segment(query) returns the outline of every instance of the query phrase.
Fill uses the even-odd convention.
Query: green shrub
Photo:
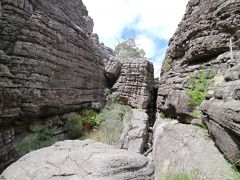
[[[208,86],[210,85],[210,78],[212,78],[212,76],[210,74],[203,71],[200,71],[199,75],[196,77],[192,75],[189,76],[188,81],[189,88],[187,89],[186,90],[187,95],[188,94],[190,98],[188,102],[189,104],[190,105],[196,107],[200,105],[203,101],[204,100],[207,93]]]
[[[200,110],[194,110],[193,112],[189,113],[189,115],[195,118],[200,119],[201,119],[202,113]]]
[[[66,127],[68,131],[69,136],[74,139],[80,137],[83,133],[83,124],[82,119],[80,115],[76,113],[72,113],[70,118],[71,119],[66,122]]]
[[[96,112],[92,110],[86,109],[82,111],[81,110],[80,114],[83,124],[88,125],[89,125],[90,128],[94,128],[92,127],[96,126],[100,125],[101,121],[98,117]]]
[[[55,126],[51,128],[49,128],[42,126],[36,126],[36,133],[27,135],[18,146],[17,148],[21,154],[25,154],[31,151],[43,148],[44,147],[50,146],[56,142],[56,140],[54,137],[54,136],[59,130],[59,128]]]
[[[106,106],[105,107],[99,115],[97,116],[100,120],[102,122],[98,129],[93,130],[88,137],[97,141],[109,144],[113,144],[119,140],[122,133],[124,127],[123,122],[129,120],[130,120],[132,109],[131,111],[131,107],[119,104],[120,103],[113,103],[113,104]]]

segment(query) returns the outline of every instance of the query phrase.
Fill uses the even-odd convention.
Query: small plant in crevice
[[[200,119],[201,119],[202,113],[200,110],[194,110],[194,111],[189,113],[189,115],[195,118]]]
[[[53,136],[59,132],[59,128],[57,126],[51,127],[47,127],[43,126],[39,125],[41,126],[36,126],[36,133],[32,133],[28,135],[25,137],[24,138],[20,144],[18,144],[17,148],[20,153],[21,154],[25,154],[31,151],[43,148],[44,147],[50,146],[56,142],[56,140]]]

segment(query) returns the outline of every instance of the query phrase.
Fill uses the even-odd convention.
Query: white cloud
[[[146,53],[146,57],[154,57],[155,55],[155,50],[156,48],[154,43],[152,39],[144,34],[139,34],[141,35],[137,35],[137,37],[135,39],[136,44],[139,48],[144,49],[144,50]]]
[[[147,55],[147,57],[152,58],[154,57],[155,65],[158,61],[158,67],[161,62],[159,59],[163,57],[165,52],[166,47],[157,47],[154,40],[157,39],[163,39],[168,41],[176,30],[177,26],[184,14],[186,6],[188,0],[83,0],[83,1],[87,8],[91,17],[93,18],[95,24],[94,31],[99,35],[100,41],[104,42],[108,47],[114,48],[120,39],[121,40],[122,33],[125,27],[133,28],[141,33],[137,35],[136,40],[140,47],[144,49]],[[158,69],[157,65],[154,69]]]

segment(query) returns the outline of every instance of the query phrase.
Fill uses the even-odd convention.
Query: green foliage
[[[100,125],[101,121],[97,116],[97,113],[94,111],[90,109],[90,110],[88,109],[86,109],[80,112],[80,114],[81,118],[83,123],[86,124],[90,126],[90,128],[94,128],[92,127],[96,126]]]
[[[74,139],[78,138],[84,134],[84,132],[87,132],[94,128],[95,126],[99,126],[101,122],[101,121],[98,117],[96,112],[90,109],[84,109],[86,110],[82,110],[79,114],[75,113],[72,114],[70,118],[71,119],[66,122],[66,127],[68,131],[69,136]]]
[[[173,62],[171,58],[169,56],[168,58],[165,58],[164,62],[163,60],[162,68],[163,73],[164,72],[168,72],[171,68]]]
[[[189,113],[189,115],[195,118],[200,119],[201,119],[202,113],[200,110],[194,110],[193,112]]]
[[[56,142],[54,136],[59,130],[59,128],[55,126],[51,128],[47,128],[43,126],[36,126],[36,133],[27,135],[23,140],[17,147],[19,151],[21,154],[25,154],[31,151],[43,148],[44,147],[50,146]]]
[[[102,122],[99,128],[90,133],[90,138],[95,140],[101,142],[109,144],[113,144],[119,140],[124,127],[122,122],[130,120],[131,114],[131,108],[128,106],[122,105],[118,103],[111,103],[113,104],[108,104],[97,117],[102,121]]]
[[[70,118],[71,119],[66,122],[66,126],[68,131],[69,136],[74,139],[80,137],[83,133],[83,123],[80,115],[76,113],[72,113]]]
[[[159,112],[159,117],[164,119],[165,118],[166,118],[165,114],[163,112]]]
[[[116,46],[114,51],[115,55],[121,59],[122,60],[126,59],[127,58],[140,58],[145,56],[145,51],[143,49],[139,49],[136,44],[135,40],[132,38],[125,40],[121,42]]]
[[[161,177],[156,179],[161,180],[196,180],[201,179],[197,173],[193,171],[176,172],[175,172],[174,171],[170,173],[170,172],[167,174],[165,174]]]
[[[195,77],[196,76],[192,76],[194,75],[189,76],[188,81],[189,88],[187,90],[186,88],[186,92],[190,97],[189,102],[189,106],[190,105],[195,107],[200,105],[205,98],[205,97],[207,93],[208,86],[210,85],[210,78],[212,78],[212,76],[203,71],[200,71],[199,75]]]

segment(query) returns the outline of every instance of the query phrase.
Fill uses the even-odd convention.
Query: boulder
[[[126,59],[122,65],[120,76],[117,81],[114,85],[112,89],[114,90],[113,94],[117,96],[119,100],[123,102],[123,103],[131,106],[132,107],[140,109],[146,109],[149,105],[151,97],[151,92],[153,91],[154,87],[154,73],[153,64],[147,60],[143,58],[128,58],[130,59]]]
[[[132,112],[132,116],[130,120],[131,121],[125,121],[124,124],[124,129],[122,133],[121,137],[118,143],[117,142],[117,147],[124,149],[128,149],[130,151],[138,153],[143,153],[144,151],[144,147],[147,141],[149,125],[148,119],[149,120],[148,114],[143,110],[135,109],[133,109]]]
[[[109,82],[109,84],[113,85],[119,77],[121,70],[122,65],[119,59],[113,57],[109,59],[105,64],[105,69],[104,73],[107,78]]]
[[[95,179],[102,180],[121,180],[125,179],[148,180],[152,179],[153,171],[153,166],[151,161],[147,158],[139,154],[119,149],[115,149],[111,146],[96,142],[92,140],[86,140],[82,141],[77,140],[73,141],[67,141],[59,142],[50,147],[45,148],[29,153],[7,168],[0,177],[0,179],[9,180],[24,180],[37,179],[41,180],[48,179],[58,180],[69,179],[80,179],[91,180]]]
[[[215,146],[213,141],[208,137],[207,131],[199,127],[191,125],[181,124],[175,120],[171,121],[166,121],[159,119],[156,124],[154,128],[153,156],[155,167],[155,173],[160,175],[166,173],[186,171],[184,172],[190,172],[192,171],[197,173],[200,179],[216,179],[221,180],[230,179],[235,175],[231,168],[231,165],[227,163],[223,156]]]

